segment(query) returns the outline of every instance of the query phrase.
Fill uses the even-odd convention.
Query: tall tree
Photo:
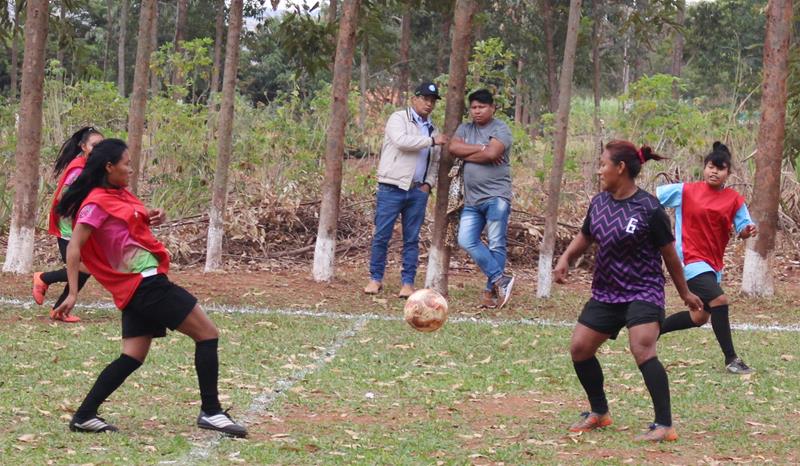
[[[344,0],[342,7],[343,14],[340,22],[333,71],[331,114],[326,136],[325,165],[325,174],[322,189],[322,195],[312,274],[315,281],[328,281],[333,278],[336,246],[336,236],[340,203],[345,130],[348,114],[347,103],[352,65],[355,49],[356,25],[361,0]]]
[[[106,0],[106,39],[103,58],[103,80],[108,80],[108,69],[109,53],[111,48],[112,38],[113,9],[113,0]]]
[[[602,144],[602,129],[600,115],[601,93],[600,89],[601,81],[601,62],[600,45],[602,41],[603,13],[602,8],[603,0],[593,0],[592,9],[593,20],[592,25],[592,56],[593,74],[592,85],[594,102],[593,117],[593,126],[594,130],[593,141],[593,146],[587,155],[583,167],[584,189],[588,194],[594,192],[596,184],[596,177],[594,173],[596,165],[597,155]]]
[[[175,25],[175,30],[173,42],[173,47],[176,53],[180,53],[183,49],[182,42],[186,40],[187,19],[188,11],[188,0],[177,0],[176,16]],[[182,86],[186,80],[182,72],[179,68],[173,69],[172,84],[175,85]]]
[[[59,11],[58,36],[58,44],[56,54],[56,58],[59,62],[61,67],[66,69],[66,65],[64,61],[64,53],[67,40],[66,37],[66,6],[64,0],[61,0],[58,7]]]
[[[768,0],[766,30],[763,55],[764,64],[761,109],[761,118],[757,140],[756,168],[751,211],[759,229],[758,237],[747,240],[741,290],[746,293],[760,295],[774,295],[772,271],[780,200],[781,170],[785,132],[787,93],[787,80],[789,72],[789,52],[792,30],[793,8],[792,0]]]
[[[209,210],[209,225],[207,239],[207,254],[205,268],[206,272],[221,269],[223,264],[222,257],[222,242],[224,235],[224,221],[227,202],[228,180],[228,173],[232,150],[232,133],[234,114],[234,108],[240,38],[242,27],[242,20],[243,0],[232,0],[230,6],[228,31],[226,44],[225,65],[219,123],[218,151],[211,206]]]
[[[215,93],[219,91],[220,72],[222,64],[222,50],[225,28],[225,0],[217,0],[216,6],[215,33],[214,50],[210,90],[211,96]],[[213,100],[210,96],[209,100]]]
[[[15,151],[14,196],[6,256],[3,268],[4,272],[26,273],[30,272],[33,260],[33,255],[39,179],[39,162],[42,137],[42,113],[45,52],[48,31],[49,5],[48,0],[28,0],[26,12],[22,86],[19,115],[18,138]]]
[[[368,75],[369,74],[368,55],[368,36],[365,31],[363,35],[362,40],[361,50],[359,63],[360,67],[359,82],[360,97],[359,108],[359,117],[358,122],[359,128],[362,132],[366,129],[367,109]]]
[[[149,35],[151,41],[150,46],[150,54],[154,51],[158,50],[158,32],[159,10],[158,0],[156,0],[153,9],[153,17],[150,30]],[[157,95],[159,88],[159,80],[155,70],[151,69],[149,75],[150,91],[152,95]]]
[[[405,104],[409,85],[409,79],[410,71],[409,60],[411,36],[411,7],[410,0],[405,0],[403,8],[404,8],[401,23],[401,36],[399,52],[399,70],[395,93],[395,105],[400,106]]]
[[[121,0],[120,5],[118,42],[117,59],[118,64],[117,71],[117,85],[119,93],[123,98],[126,94],[125,90],[126,82],[126,54],[127,32],[127,28],[129,9],[129,0]]]
[[[683,61],[684,37],[682,28],[683,28],[685,17],[686,0],[678,0],[676,6],[676,27],[673,33],[673,45],[672,56],[671,75],[677,78],[681,77]],[[673,95],[676,100],[679,96],[679,87],[676,80],[673,84]]]
[[[523,124],[524,104],[523,105],[524,85],[523,73],[524,67],[524,59],[520,56],[517,61],[517,70],[515,92],[515,105],[514,103],[515,112],[514,121],[518,124]]]
[[[11,36],[11,62],[10,77],[11,99],[16,100],[18,88],[19,64],[18,44],[19,22],[19,12],[17,0],[9,0],[9,4],[13,17]]]
[[[142,142],[144,130],[144,121],[147,99],[148,80],[150,72],[149,68],[152,42],[150,38],[154,27],[156,0],[141,0],[138,33],[138,41],[132,93],[131,95],[128,122],[128,144],[131,161],[132,173],[130,188],[132,192],[137,193],[139,176],[141,168]]]
[[[338,0],[330,0],[327,12],[327,22],[331,24],[336,22],[338,11]]]
[[[449,78],[447,87],[444,132],[448,135],[453,135],[461,122],[465,106],[464,98],[468,62],[471,48],[471,36],[473,21],[477,8],[476,0],[456,0],[454,12],[452,43],[449,68]],[[439,166],[433,228],[426,275],[426,287],[435,289],[446,296],[448,291],[448,277],[450,258],[450,249],[447,243],[448,218],[448,194],[450,187],[449,173],[454,161],[445,144],[443,148]]]
[[[554,156],[552,169],[550,174],[548,198],[545,215],[545,225],[543,237],[539,252],[537,296],[542,297],[549,296],[552,284],[552,267],[557,231],[557,221],[560,191],[563,175],[570,108],[571,93],[579,26],[580,26],[581,0],[570,0],[570,5],[565,45],[560,77],[558,110],[556,116],[553,143]]]
[[[548,105],[550,113],[556,113],[558,105],[558,80],[556,66],[555,48],[554,43],[554,29],[553,8],[550,0],[540,0],[541,6],[545,40],[545,51],[547,70],[547,74],[548,96],[549,96]]]

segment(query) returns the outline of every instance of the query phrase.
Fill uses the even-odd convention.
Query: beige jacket
[[[408,190],[411,185],[417,162],[421,150],[430,147],[431,149],[424,181],[432,187],[436,187],[437,174],[441,150],[441,146],[432,146],[432,137],[421,135],[419,129],[414,121],[410,108],[393,113],[388,119],[377,173],[378,182],[395,185],[404,190]],[[439,135],[438,130],[434,127],[432,136]]]

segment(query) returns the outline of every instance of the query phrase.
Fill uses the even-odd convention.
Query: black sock
[[[599,414],[605,414],[609,411],[607,401],[603,386],[604,382],[604,377],[602,369],[599,362],[595,356],[591,358],[580,362],[573,361],[573,365],[576,373],[586,393],[589,400],[592,412]]]
[[[75,418],[80,421],[86,420],[96,415],[99,407],[125,380],[128,376],[141,366],[141,362],[125,354],[121,354],[120,357],[111,363],[102,371],[81,405],[75,413]]]
[[[67,282],[68,280],[66,267],[58,270],[47,272],[43,272],[40,277],[42,281],[48,285],[58,282]]]
[[[638,366],[643,376],[644,380],[652,399],[655,413],[655,422],[661,425],[668,426],[672,424],[669,386],[667,373],[657,357],[653,357]]]
[[[681,312],[675,313],[666,318],[663,324],[662,323],[660,334],[670,333],[669,332],[691,328],[699,326],[691,319],[691,315],[689,311],[683,311]]]
[[[222,411],[218,396],[218,373],[219,369],[218,354],[218,339],[212,339],[210,340],[200,341],[196,342],[195,357],[195,366],[198,378],[202,404],[201,408],[204,413],[212,415],[217,414]]]
[[[69,285],[67,284],[64,289],[62,293],[53,305],[53,309],[57,308],[69,295]],[[84,273],[79,271],[79,276],[78,289],[79,291],[83,288],[87,281],[92,275]]]
[[[712,328],[715,334],[716,338],[725,357],[725,363],[728,364],[738,357],[734,349],[729,319],[729,305],[722,305],[711,308],[711,318]]]

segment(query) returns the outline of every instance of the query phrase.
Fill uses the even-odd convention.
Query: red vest
[[[73,159],[63,171],[58,183],[51,205],[49,217],[49,226],[48,233],[57,237],[61,238],[61,232],[58,224],[60,219],[56,212],[56,207],[58,204],[60,199],[60,195],[63,189],[67,176],[73,169],[77,168],[84,169],[87,160],[86,157],[79,156]]]
[[[730,188],[716,190],[712,188],[705,182],[684,183],[682,194],[682,246],[685,265],[697,262],[706,262],[715,270],[719,272],[723,269],[723,256],[730,238],[733,221],[737,212],[745,202],[743,197],[737,192]]]
[[[89,194],[81,205],[81,209],[88,204],[96,204],[110,215],[125,222],[133,239],[155,256],[159,264],[157,268],[158,273],[167,273],[169,268],[169,254],[165,247],[154,236],[149,227],[149,218],[147,214],[147,210],[140,200],[126,189],[95,188]],[[81,259],[95,279],[112,294],[116,305],[120,310],[124,309],[127,305],[143,278],[140,273],[126,273],[120,272],[111,267],[94,237],[90,237],[81,249]]]

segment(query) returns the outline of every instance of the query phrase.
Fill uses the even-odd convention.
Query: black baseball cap
[[[442,99],[438,92],[438,87],[435,83],[424,81],[415,89],[414,96],[434,96],[438,100]]]

